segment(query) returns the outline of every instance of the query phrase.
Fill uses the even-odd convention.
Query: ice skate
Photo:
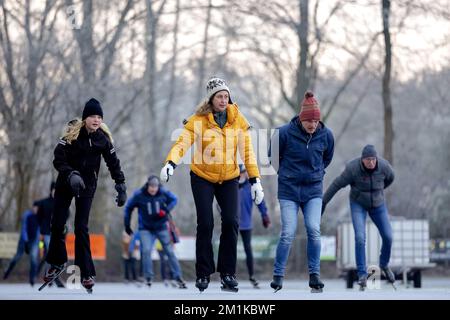
[[[314,274],[310,274],[309,286],[311,289],[311,293],[319,293],[323,292],[323,290],[324,284],[322,283],[318,274],[312,273]]]
[[[184,280],[180,277],[173,280],[174,285],[175,283],[177,288],[178,287],[180,289],[187,289],[186,282],[185,284]]]
[[[221,290],[223,291],[234,292],[234,293],[238,292],[238,287],[237,289],[238,283],[234,275],[224,274],[225,275],[221,275],[221,285],[222,283]]]
[[[274,290],[274,293],[282,289],[283,280],[283,276],[279,276],[275,275],[273,276],[273,280],[270,285]]]
[[[86,289],[87,293],[92,294],[93,290],[94,289],[92,289],[95,284],[95,281],[93,276],[90,276],[86,278],[83,278],[81,282],[82,286]]]
[[[44,284],[43,284],[39,287],[38,291],[40,291],[48,285],[52,284],[66,268],[66,267],[65,263],[61,265],[51,265],[49,269],[46,272],[44,276]]]
[[[365,291],[365,290],[367,286],[367,276],[365,275],[358,277],[358,282],[357,282],[360,287],[359,288],[360,291]]]
[[[208,277],[198,277],[196,281],[195,286],[200,290],[198,291],[203,292],[206,288],[207,290],[210,280],[210,278]]]
[[[260,289],[259,284],[259,283],[254,277],[250,277],[249,280],[250,282],[253,286],[253,288],[258,289]]]
[[[381,269],[383,273],[386,278],[387,281],[391,284],[394,289],[394,290],[398,290],[397,289],[395,285],[395,276],[391,269],[388,267],[381,267]]]

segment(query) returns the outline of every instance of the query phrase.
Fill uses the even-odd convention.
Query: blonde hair
[[[63,133],[61,139],[63,139],[68,142],[70,144],[79,137],[80,130],[84,125],[85,127],[85,121],[78,118],[76,118],[68,122],[63,131]],[[100,130],[102,130],[107,136],[109,140],[113,143],[113,140],[112,135],[108,127],[104,122],[100,126]]]
[[[205,100],[204,100],[197,106],[195,114],[199,116],[203,116],[209,114],[207,113],[213,112],[213,107],[211,103],[209,101]]]

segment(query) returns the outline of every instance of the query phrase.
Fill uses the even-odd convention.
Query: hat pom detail
[[[305,94],[305,98],[309,98],[314,97],[314,95],[311,91],[307,91]]]

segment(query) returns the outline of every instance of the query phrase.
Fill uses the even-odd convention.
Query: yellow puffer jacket
[[[260,176],[255,157],[249,131],[250,127],[248,122],[239,110],[237,104],[229,104],[227,107],[227,121],[222,130],[215,121],[212,113],[202,116],[193,114],[185,123],[184,129],[171,149],[166,159],[166,162],[171,161],[178,165],[181,159],[194,143],[194,150],[191,159],[191,170],[197,175],[213,183],[221,183],[239,176],[239,168],[237,162],[237,149],[245,165],[250,178]]]

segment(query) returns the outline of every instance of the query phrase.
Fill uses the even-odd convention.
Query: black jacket
[[[79,171],[84,181],[86,188],[80,194],[81,197],[92,197],[95,193],[101,158],[103,156],[112,178],[117,183],[125,183],[125,178],[121,169],[120,162],[116,155],[114,147],[106,134],[100,128],[92,133],[88,133],[85,127],[82,127],[77,139],[69,143],[63,139],[60,140],[54,151],[54,156],[53,165],[59,173],[56,183],[56,187],[62,187],[67,191],[71,190],[67,178],[72,171]]]
[[[334,180],[323,196],[323,201],[325,205],[329,202],[336,192],[348,185],[351,185],[350,195],[350,199],[355,202],[356,202],[366,209],[376,208],[384,203],[384,189],[388,187],[394,180],[394,172],[388,161],[380,157],[377,158],[377,168],[372,172],[368,172],[364,168],[360,157],[349,162],[346,167],[343,173]]]
[[[33,205],[37,207],[37,216],[39,223],[40,229],[40,233],[43,235],[50,235],[51,230],[50,226],[51,222],[51,218],[54,210],[54,199],[53,197],[50,197],[46,198],[35,201]]]

